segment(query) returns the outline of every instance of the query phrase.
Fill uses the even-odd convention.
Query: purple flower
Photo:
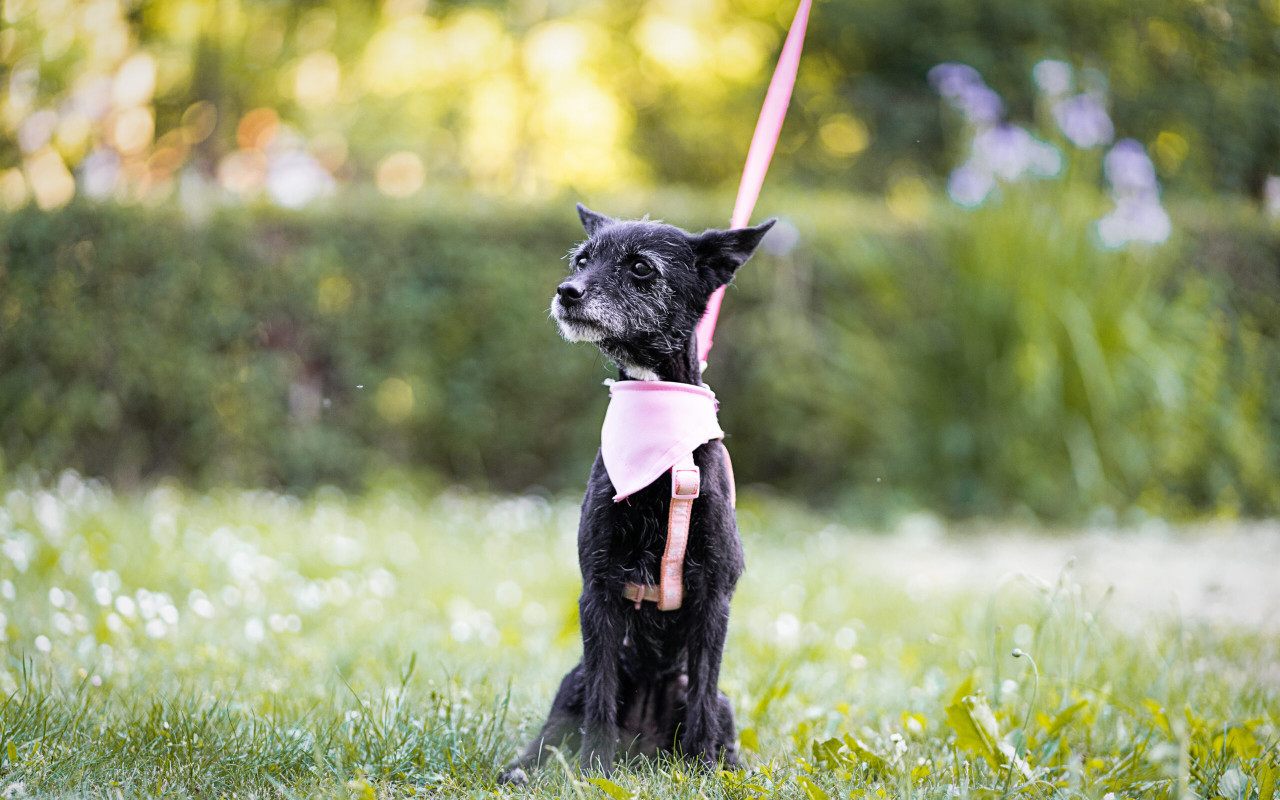
[[[967,163],[952,171],[947,182],[947,193],[951,200],[962,207],[975,208],[982,204],[995,187],[995,182],[991,172],[982,168]]]
[[[1116,195],[1159,194],[1159,186],[1153,164],[1142,145],[1134,139],[1127,138],[1120,141],[1109,151],[1104,160],[1104,171]]]
[[[933,67],[928,73],[927,77],[931,85],[943,97],[949,99],[959,94],[963,88],[972,85],[985,85],[985,82],[978,71],[969,65],[957,62],[944,62]]]
[[[1036,138],[1022,127],[1008,123],[981,129],[974,135],[971,157],[948,177],[947,191],[950,199],[957,204],[970,209],[981,205],[996,187],[996,179],[1013,182],[1028,174],[1040,177],[1056,175],[1062,168],[1062,156],[1057,147]]]
[[[986,85],[967,87],[956,100],[955,105],[966,117],[970,123],[975,125],[994,124],[1004,117],[1004,104],[1002,99],[996,92]]]
[[[935,66],[928,73],[929,82],[946,101],[964,115],[969,123],[978,126],[994,124],[1004,116],[1004,103],[998,94],[987,85],[977,70],[965,64],[954,62],[947,62]]]
[[[1028,173],[1043,177],[1055,175],[1061,170],[1062,158],[1057,148],[1032,136],[1028,131],[1020,126],[1007,123],[978,132],[974,138],[972,162],[983,166],[997,177],[1007,181],[1013,181]]]
[[[1157,199],[1150,196],[1120,198],[1114,211],[1097,222],[1098,234],[1104,246],[1111,249],[1117,249],[1130,242],[1140,242],[1150,244],[1161,244],[1168,240],[1172,229],[1170,218]]]
[[[1066,94],[1071,89],[1073,74],[1071,65],[1064,61],[1048,59],[1038,62],[1033,68],[1032,73],[1034,81],[1042,92],[1050,97],[1056,98]]]
[[[1092,94],[1080,94],[1057,102],[1051,110],[1059,127],[1063,133],[1075,146],[1086,149],[1110,143],[1114,137],[1114,126],[1107,113],[1101,98]]]
[[[1134,139],[1123,139],[1110,149],[1104,160],[1104,169],[1116,207],[1112,213],[1098,221],[1098,234],[1104,246],[1114,249],[1132,241],[1156,244],[1164,243],[1171,234],[1171,222],[1159,199],[1160,189],[1154,167],[1143,146]]]

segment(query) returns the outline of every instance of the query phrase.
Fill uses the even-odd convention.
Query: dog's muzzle
[[[570,280],[562,283],[557,287],[557,297],[561,306],[567,308],[576,305],[582,300],[586,293],[586,286],[584,282],[577,280]]]
[[[561,285],[551,303],[551,316],[556,322],[562,337],[573,342],[598,342],[607,334],[607,330],[603,324],[585,315],[582,301],[583,295],[572,289],[566,290],[567,283]]]

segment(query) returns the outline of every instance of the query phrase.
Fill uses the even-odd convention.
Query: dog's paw
[[[610,777],[613,771],[613,764],[611,759],[606,759],[598,754],[588,754],[583,757],[581,765],[583,771],[592,775],[606,778]]]
[[[722,748],[720,752],[720,760],[721,768],[725,770],[736,770],[741,769],[741,764],[738,757],[738,751],[736,745],[731,744]]]
[[[615,755],[617,751],[617,738],[601,732],[588,730],[584,738],[581,753],[581,767],[583,771],[597,774],[607,778],[612,772]]]
[[[704,742],[692,742],[687,740],[682,742],[681,753],[688,762],[712,772],[719,770],[735,770],[740,768],[736,747]]]
[[[528,782],[528,777],[524,770],[518,766],[513,766],[500,774],[496,782],[500,785],[525,786]]]

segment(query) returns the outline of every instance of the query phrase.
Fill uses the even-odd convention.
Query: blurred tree
[[[220,193],[245,200],[264,195],[281,205],[303,205],[345,181],[371,181],[394,196],[407,196],[427,184],[530,197],[569,187],[581,193],[669,183],[713,187],[735,181],[791,6],[756,0],[549,3],[536,0],[476,3],[411,0],[304,2],[156,0],[139,5],[113,0],[10,0],[4,4],[0,57],[7,78],[0,88],[0,200],[11,208],[31,198],[47,209],[65,202],[77,190],[98,197],[163,199],[177,194],[194,208]],[[1109,81],[1118,129],[1150,147],[1165,182],[1188,190],[1219,189],[1260,197],[1267,176],[1280,171],[1280,11],[1273,0],[1058,0],[1029,4],[1016,0],[870,0],[818,5],[773,179],[812,186],[881,191],[905,173],[937,178],[951,162],[925,75],[937,62],[960,61],[976,66],[1025,118],[1033,103],[1026,79],[1032,65],[1045,57],[1064,59]]]

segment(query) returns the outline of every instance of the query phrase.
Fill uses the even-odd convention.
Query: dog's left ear
[[[775,217],[757,226],[730,230],[709,229],[691,238],[698,267],[712,272],[718,286],[729,282],[738,268],[742,266],[752,255],[765,235],[777,221]]]

